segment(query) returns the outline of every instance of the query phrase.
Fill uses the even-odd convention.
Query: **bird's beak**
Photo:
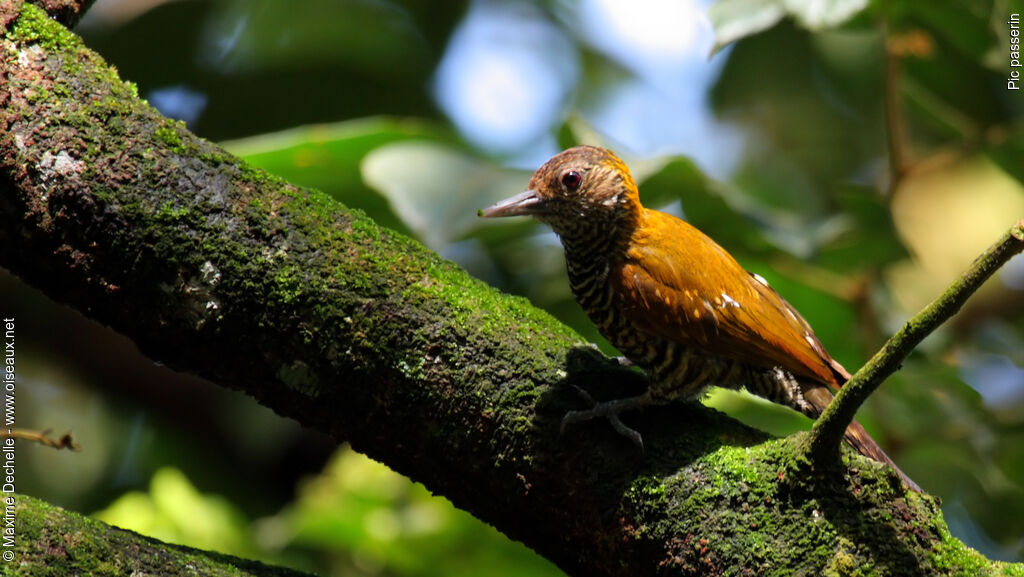
[[[478,216],[488,218],[503,217],[525,215],[533,215],[543,212],[544,200],[538,196],[534,190],[528,190],[524,192],[499,202],[487,208],[478,211]]]

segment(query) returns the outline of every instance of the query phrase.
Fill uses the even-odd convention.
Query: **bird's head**
[[[481,217],[499,217],[529,215],[549,225],[562,237],[582,229],[594,230],[619,227],[626,223],[634,222],[641,209],[636,185],[626,164],[609,150],[591,146],[578,146],[564,151],[551,158],[535,172],[529,183],[529,190],[479,211]]]

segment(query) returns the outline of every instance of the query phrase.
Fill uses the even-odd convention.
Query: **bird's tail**
[[[897,466],[857,421],[852,421],[845,432],[845,440],[862,455],[888,465],[894,469],[908,488],[917,492],[922,492],[921,488]],[[809,416],[816,419],[833,398],[831,391],[823,385],[815,384],[802,391],[804,399],[812,405],[817,413]]]

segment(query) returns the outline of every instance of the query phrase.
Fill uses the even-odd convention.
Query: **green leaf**
[[[868,4],[868,0],[783,0],[788,13],[795,17],[800,24],[809,29],[816,31],[839,26],[866,8]]]
[[[277,175],[295,184],[321,190],[348,206],[361,209],[381,225],[404,232],[409,231],[392,210],[386,199],[364,184],[360,170],[363,158],[372,150],[390,142],[427,138],[439,141],[454,140],[448,131],[425,122],[379,117],[330,124],[309,126],[222,143],[225,148],[255,166]]]
[[[748,425],[775,436],[785,436],[810,428],[811,419],[785,406],[768,401],[743,390],[722,389],[716,387],[708,391],[704,404],[712,408],[719,410]]]
[[[838,26],[863,10],[868,4],[867,0],[720,0],[710,7],[708,14],[715,28],[716,40],[714,52],[733,42],[775,26],[785,15],[793,16],[803,27],[816,31]]]
[[[402,141],[375,149],[363,160],[362,171],[366,183],[385,196],[402,222],[422,241],[436,251],[463,237],[470,231],[480,226],[482,221],[476,214],[479,209],[525,190],[530,175],[525,172],[503,168],[451,147],[427,141]]]
[[[774,0],[718,0],[708,9],[708,15],[714,27],[716,40],[713,53],[731,43],[771,28],[785,16],[785,11],[781,2]]]

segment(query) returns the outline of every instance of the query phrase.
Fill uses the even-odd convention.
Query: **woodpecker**
[[[606,416],[618,430],[642,446],[641,436],[617,419],[620,412],[679,399],[697,399],[710,386],[743,389],[816,419],[833,398],[832,391],[847,382],[851,375],[830,356],[805,319],[760,276],[746,271],[728,252],[700,231],[677,217],[642,207],[637,187],[626,164],[608,149],[581,145],[554,156],[534,173],[527,191],[480,211],[481,217],[531,216],[553,228],[563,244],[570,286],[576,300],[606,339],[651,378],[649,388],[639,396],[598,403],[592,409],[568,413],[563,424]],[[911,489],[920,490],[895,464],[855,420],[844,433],[847,441],[863,455],[893,467]]]

